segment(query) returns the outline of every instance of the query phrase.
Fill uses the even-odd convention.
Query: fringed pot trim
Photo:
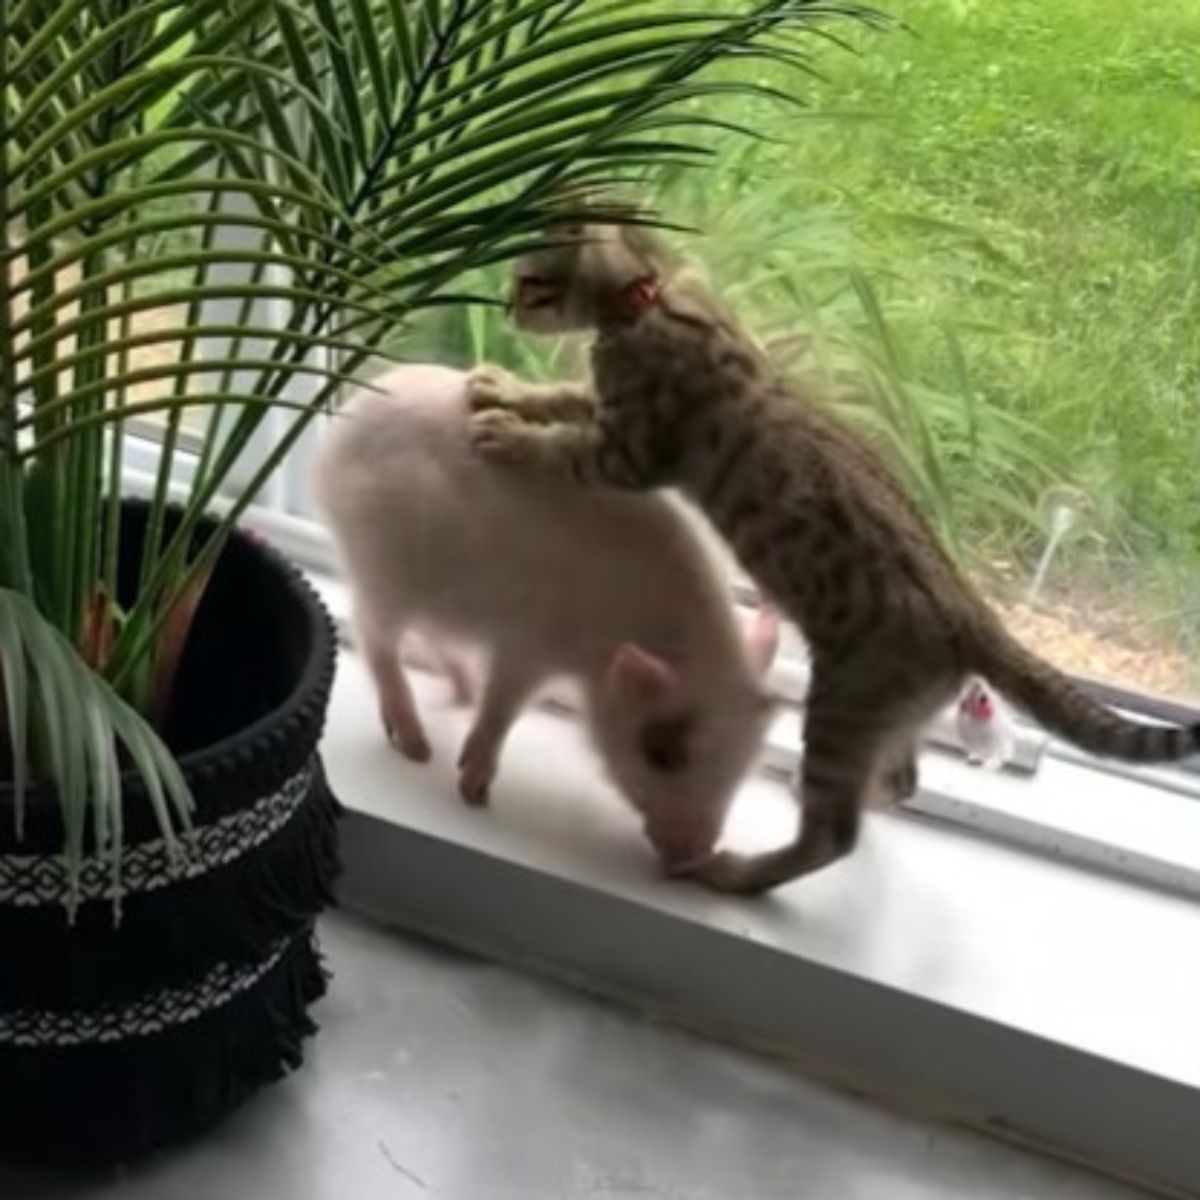
[[[58,1012],[33,1009],[0,1010],[0,1046],[41,1047],[62,1047],[109,1043],[157,1034],[199,1018],[219,1008],[257,983],[278,963],[291,940],[282,938],[262,961],[246,965],[217,963],[192,985],[159,989],[130,1002],[102,1006],[94,1010],[77,1009]]]
[[[290,820],[306,799],[313,780],[314,768],[312,761],[279,788],[250,807],[200,827],[180,844],[178,855],[173,858],[163,838],[135,845],[124,854],[121,873],[122,895],[149,892],[203,875],[214,869],[232,863],[268,839]],[[45,905],[66,905],[72,894],[66,859],[61,855],[26,855],[0,854],[0,903],[24,908]],[[112,870],[108,860],[92,856],[83,861],[76,893],[79,902],[113,899]]]

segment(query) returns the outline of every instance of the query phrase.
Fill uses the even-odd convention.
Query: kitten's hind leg
[[[812,713],[805,728],[804,768],[802,774],[803,802],[799,836],[778,850],[760,854],[736,854],[722,852],[701,865],[691,876],[717,890],[742,895],[758,895],[829,865],[853,850],[880,747],[863,738],[841,739],[837,744],[822,748],[818,726],[816,750],[812,741]]]
[[[719,891],[745,895],[760,894],[826,866],[849,854],[857,840],[861,818],[886,742],[879,727],[864,726],[860,714],[853,721],[822,710],[812,697],[805,725],[805,754],[801,776],[802,814],[800,834],[792,842],[776,850],[755,855],[718,854],[692,873],[692,877]]]
[[[375,684],[382,723],[388,738],[405,756],[414,761],[425,762],[431,757],[431,749],[418,713],[411,688],[400,664],[399,649],[399,629],[382,626],[358,613],[355,620],[358,642]]]
[[[805,747],[801,779],[802,824],[798,837],[781,849],[756,856],[716,855],[691,875],[717,890],[749,895],[764,892],[828,865],[849,854],[856,844],[863,810],[883,791],[893,804],[914,794],[917,781],[915,746],[912,735],[945,700],[948,690],[938,679],[927,679],[917,688],[905,671],[889,676],[877,669],[863,670],[864,662],[842,663],[835,674],[815,669],[808,702],[804,733]],[[869,662],[873,651],[863,650]]]

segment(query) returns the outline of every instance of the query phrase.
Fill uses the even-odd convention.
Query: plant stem
[[[115,606],[119,603],[119,567],[123,453],[124,449],[124,421],[117,421],[111,430],[108,490],[108,497],[106,503],[102,582],[110,603]],[[118,376],[125,376],[129,361],[129,347],[125,343],[131,334],[132,313],[126,310],[120,318],[120,335],[122,342],[118,355]],[[138,241],[136,234],[125,243],[125,255],[130,258],[136,254]],[[122,384],[116,396],[117,407],[124,410],[127,400],[126,388]],[[129,225],[135,225],[137,208],[131,206],[128,212]],[[124,285],[124,293],[132,293],[132,281],[128,279]]]

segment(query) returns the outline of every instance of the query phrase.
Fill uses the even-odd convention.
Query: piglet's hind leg
[[[532,674],[502,659],[497,659],[492,665],[475,722],[466,739],[459,757],[459,788],[462,798],[474,807],[487,804],[490,787],[495,775],[503,743],[513,723],[538,681]]]

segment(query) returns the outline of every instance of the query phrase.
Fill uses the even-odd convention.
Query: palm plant
[[[711,155],[697,134],[720,125],[706,102],[765,87],[708,71],[716,63],[767,60],[805,68],[804,38],[835,18],[880,19],[842,0],[758,0],[717,10],[624,0],[0,0],[0,648],[3,772],[11,780],[18,836],[30,781],[51,785],[61,808],[68,861],[77,865],[87,844],[119,869],[122,838],[121,769],[137,771],[168,841],[188,825],[189,790],[153,725],[164,714],[181,645],[211,569],[236,522],[315,416],[333,405],[342,384],[422,311],[466,304],[464,277],[519,252],[551,219],[569,216],[580,190]],[[155,421],[161,445],[134,587],[118,587],[126,438],[135,421]],[[247,463],[271,416],[279,438]],[[193,469],[184,488],[177,468],[186,452]]]

